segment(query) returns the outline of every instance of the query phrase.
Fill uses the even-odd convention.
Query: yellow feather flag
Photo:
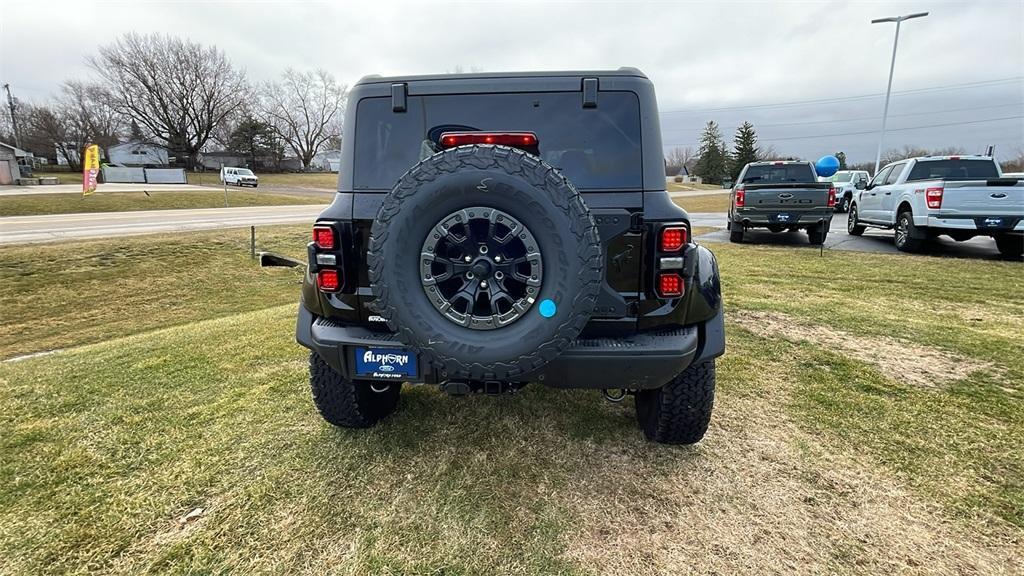
[[[83,188],[82,195],[86,196],[94,193],[97,187],[99,168],[99,149],[97,144],[91,144],[85,147],[83,155]]]

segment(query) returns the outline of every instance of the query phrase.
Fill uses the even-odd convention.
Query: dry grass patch
[[[821,346],[825,349],[872,364],[878,368],[889,378],[898,382],[929,388],[967,377],[975,372],[992,370],[994,366],[990,363],[968,358],[937,349],[878,336],[857,335],[825,326],[807,323],[782,313],[757,311],[738,311],[730,314],[728,318],[761,337],[780,337],[795,341],[807,341]]]
[[[942,507],[920,496],[868,460],[839,449],[829,438],[806,432],[785,408],[799,374],[777,352],[791,353],[797,348],[739,334],[733,325],[730,353],[720,364],[720,388],[712,428],[702,444],[680,451],[662,447],[594,449],[581,468],[600,469],[600,473],[578,478],[576,491],[562,494],[566,509],[583,522],[570,536],[569,555],[598,572],[614,574],[814,574],[833,573],[992,574],[1020,573],[1024,568],[1021,532],[997,518],[986,516],[979,526],[950,518]]]

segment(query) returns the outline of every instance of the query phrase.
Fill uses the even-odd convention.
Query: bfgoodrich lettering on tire
[[[408,171],[385,198],[372,227],[368,251],[369,276],[374,299],[371,305],[408,346],[421,355],[421,360],[441,370],[442,377],[453,379],[502,380],[534,372],[559,355],[578,335],[592,313],[603,277],[603,256],[596,226],[580,194],[555,168],[520,150],[502,146],[476,145],[449,149],[427,158]]]

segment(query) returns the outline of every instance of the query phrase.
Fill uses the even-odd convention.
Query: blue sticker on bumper
[[[418,377],[417,358],[413,353],[403,349],[381,348],[368,348],[356,347],[355,352],[355,360],[356,376],[376,379],[393,380],[403,380]]]

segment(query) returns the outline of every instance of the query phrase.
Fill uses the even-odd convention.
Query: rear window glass
[[[809,165],[805,164],[783,164],[781,165],[753,165],[748,167],[743,178],[743,183],[774,183],[797,182],[815,182],[816,179]]]
[[[601,92],[598,108],[582,108],[580,92],[540,93],[419,96],[408,98],[406,113],[393,113],[390,97],[361,99],[357,108],[354,177],[355,189],[390,189],[403,174],[419,161],[440,149],[437,142],[443,131],[528,131],[538,134],[540,157],[560,170],[580,189],[642,189],[642,167],[639,101],[633,92]]]
[[[849,172],[839,172],[833,176],[831,180],[833,182],[848,182],[852,180],[853,173]]]
[[[995,163],[991,160],[973,159],[949,159],[945,160],[933,160],[917,161],[906,181],[917,181],[934,179],[955,180],[967,180],[999,178]]]

